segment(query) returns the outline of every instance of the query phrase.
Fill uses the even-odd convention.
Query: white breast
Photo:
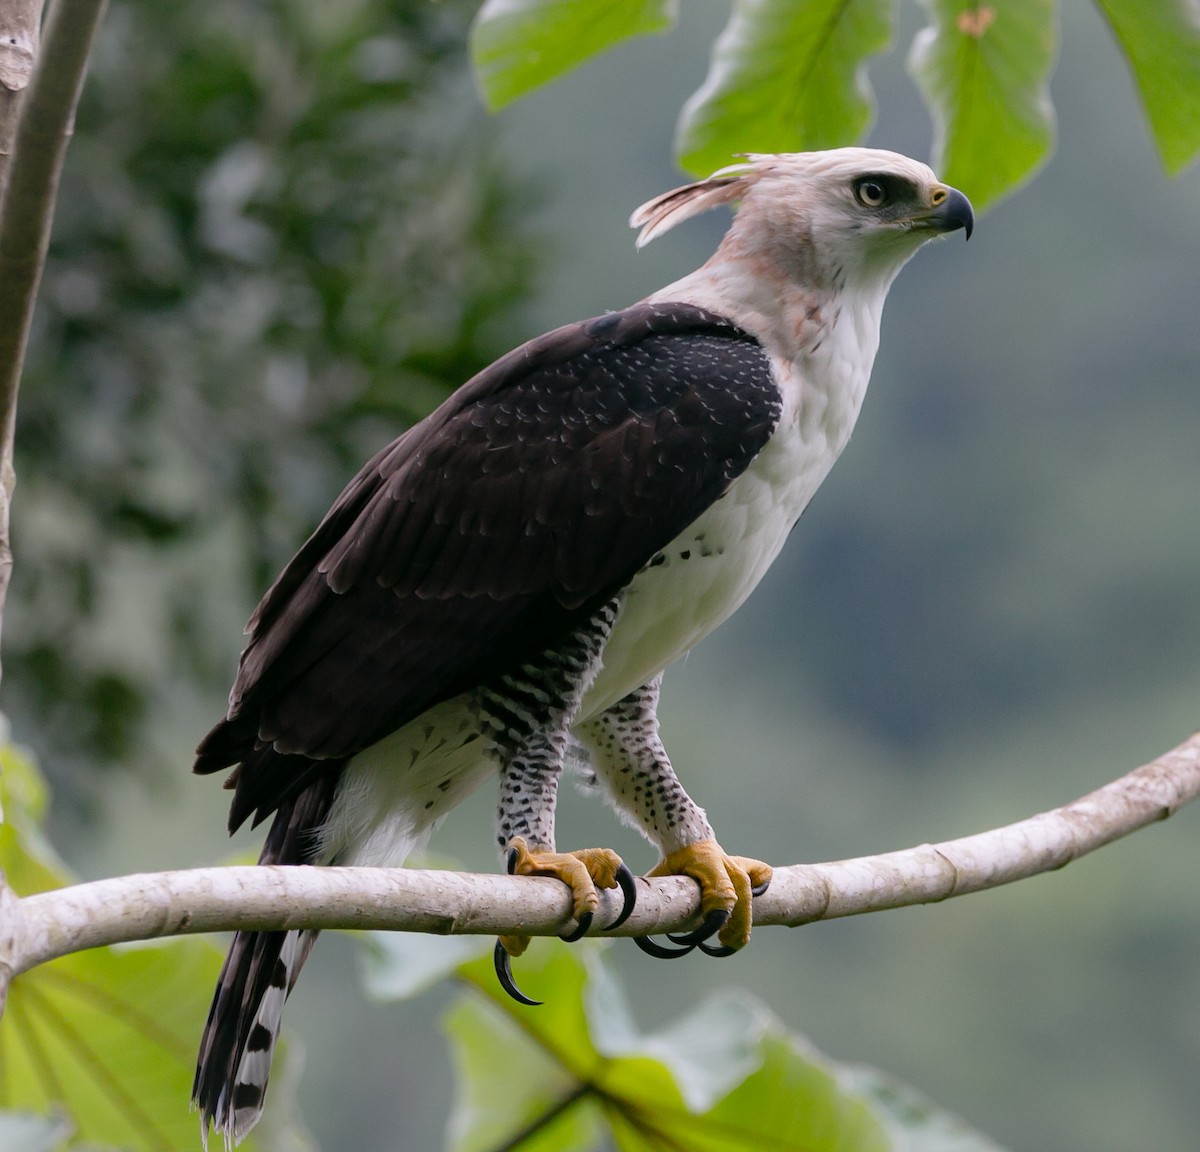
[[[633,579],[627,591],[624,607],[604,652],[604,666],[583,704],[583,718],[594,715],[652,678],[728,618],[747,598],[780,552],[788,534],[846,444],[860,408],[870,366],[837,357],[833,347],[816,373],[811,363],[790,367],[780,382],[784,403],[779,426],[767,445],[722,496]]]

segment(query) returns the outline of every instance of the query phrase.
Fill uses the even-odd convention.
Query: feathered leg
[[[506,855],[510,873],[558,877],[572,889],[575,928],[563,938],[573,941],[586,933],[600,904],[596,887],[621,887],[626,902],[616,924],[631,912],[635,895],[632,875],[615,853],[602,848],[562,854],[555,850],[555,813],[558,786],[574,720],[583,699],[600,669],[603,650],[621,608],[617,597],[600,608],[589,622],[556,649],[544,652],[538,660],[503,675],[478,695],[482,724],[490,731],[501,763],[501,784],[497,828],[497,842]],[[508,957],[522,954],[529,941],[525,936],[503,936],[495,949],[496,973],[506,991],[521,1002],[532,1003],[513,984]]]
[[[662,958],[681,955],[698,945],[709,954],[728,955],[744,946],[749,938],[752,919],[751,898],[767,890],[772,869],[761,861],[729,856],[721,849],[703,810],[689,797],[675,773],[660,737],[657,713],[661,675],[578,728],[576,735],[588,750],[597,777],[603,781],[617,808],[659,848],[663,858],[649,875],[688,875],[700,885],[703,923],[696,932],[672,939],[683,947],[681,952],[639,940],[642,949]],[[703,942],[716,932],[722,946],[712,949]]]

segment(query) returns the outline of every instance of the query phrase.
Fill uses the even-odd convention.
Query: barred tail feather
[[[227,1150],[240,1141],[260,1117],[284,1004],[319,933],[315,929],[267,932],[237,932],[222,969],[201,1042],[192,1092],[193,1103],[200,1109],[202,1137],[206,1146],[210,1125],[223,1136]],[[323,775],[279,808],[259,860],[261,864],[311,864],[318,832],[327,817],[339,773],[333,771]]]

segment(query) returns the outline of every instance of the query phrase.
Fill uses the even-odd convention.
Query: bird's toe
[[[636,883],[632,873],[617,854],[607,849],[585,849],[567,853],[532,849],[522,837],[516,837],[511,842],[507,859],[508,874],[555,877],[571,888],[573,927],[560,934],[565,942],[575,942],[590,932],[600,905],[599,889],[619,889],[622,894],[622,908],[606,930],[620,926],[633,910],[636,900]],[[494,950],[494,966],[500,986],[517,1002],[533,1006],[541,1003],[526,996],[516,985],[511,972],[511,958],[522,954],[528,946],[529,937],[505,934],[499,938]]]
[[[555,877],[566,884],[572,891],[572,917],[576,927],[562,934],[562,939],[572,942],[587,934],[600,908],[599,890],[620,890],[624,899],[621,910],[608,928],[620,926],[632,911],[636,900],[636,888],[632,873],[615,852],[601,848],[583,849],[565,853],[532,849],[522,838],[518,837],[511,842],[508,860],[509,874]]]
[[[702,924],[690,933],[668,936],[671,941],[689,951],[695,946],[711,956],[728,956],[744,947],[749,939],[753,916],[752,899],[766,891],[772,875],[770,866],[758,860],[727,855],[714,840],[705,840],[684,847],[668,855],[648,874],[652,876],[685,875],[696,881],[701,890]],[[656,952],[643,948],[654,955],[667,954],[661,945],[655,945]],[[717,946],[707,943],[715,933],[718,941]],[[671,956],[684,954],[672,951]]]

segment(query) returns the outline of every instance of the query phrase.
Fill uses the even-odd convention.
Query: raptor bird
[[[611,850],[557,851],[555,798],[567,751],[578,748],[619,813],[640,829],[662,854],[653,874],[690,875],[700,886],[704,926],[675,942],[725,955],[749,939],[752,896],[770,881],[768,865],[724,853],[703,810],[685,793],[660,739],[656,710],[662,671],[728,617],[756,586],[851,435],[877,349],[881,311],[890,283],[917,249],[934,236],[974,226],[970,202],[923,164],[888,151],[848,148],[804,154],[758,154],[647,202],[632,217],[639,246],[714,205],[736,206],[732,224],[704,266],[628,308],[556,329],[504,355],[369,461],[352,480],[252,615],[226,717],[201,741],[194,770],[205,774],[232,767],[230,829],[274,816],[260,857],[263,864],[400,865],[447,812],[486,778],[499,778],[497,843],[512,872],[560,877],[573,894],[572,939],[590,929],[600,888],[623,888],[625,916],[635,896],[631,873]],[[210,1124],[230,1143],[241,1139],[261,1113],[281,1012],[316,932],[238,932],[228,954],[203,1037],[193,1091],[206,1137]],[[503,936],[496,949],[496,972],[514,996],[509,961],[526,941]]]

